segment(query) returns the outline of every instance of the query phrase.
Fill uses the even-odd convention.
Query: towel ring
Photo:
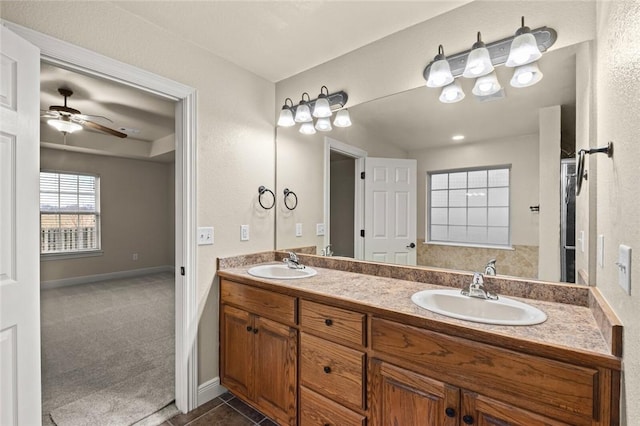
[[[264,186],[260,186],[258,189],[259,194],[258,199],[258,201],[261,207],[267,210],[268,210],[274,207],[275,203],[275,194]],[[273,200],[270,206],[265,206],[262,202],[262,196],[263,196],[265,192],[267,192],[271,194],[273,198]]]
[[[284,192],[284,203],[285,207],[289,210],[293,210],[297,207],[298,203],[298,199],[296,194],[294,193],[296,192],[291,191],[287,188],[285,188],[283,192]],[[289,195],[291,195],[294,197],[295,201],[292,207],[288,204]]]

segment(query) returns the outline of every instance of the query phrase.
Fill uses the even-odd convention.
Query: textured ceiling
[[[113,4],[166,30],[178,37],[189,41],[272,82],[276,82],[323,63],[399,31],[465,4],[471,0],[430,1],[168,1],[164,2],[118,1]]]

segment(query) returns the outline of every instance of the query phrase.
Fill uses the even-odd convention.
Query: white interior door
[[[416,196],[417,190],[416,178],[417,161],[412,159],[388,159],[367,157],[365,163],[365,227],[364,248],[365,260],[408,265],[416,265],[416,228],[417,206]]]
[[[1,25],[0,48],[1,65],[0,74],[0,425],[41,425],[39,265],[39,93],[40,51],[35,47]]]

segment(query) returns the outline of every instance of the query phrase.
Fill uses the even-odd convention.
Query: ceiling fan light
[[[72,122],[68,120],[60,119],[51,119],[46,122],[50,125],[58,130],[58,131],[66,133],[72,133],[81,130],[82,126],[76,123]]]
[[[502,88],[498,80],[495,71],[485,76],[480,77],[476,80],[472,93],[477,96],[488,96],[498,92]]]
[[[319,131],[323,131],[324,132],[333,130],[332,129],[331,122],[329,118],[330,117],[320,117],[322,118],[318,118],[315,125],[315,129]]]
[[[543,78],[543,74],[540,70],[536,62],[524,65],[516,68],[513,75],[512,79],[510,81],[511,86],[517,88],[522,88],[531,86],[539,82]]]
[[[306,122],[302,123],[298,131],[302,134],[308,135],[315,134],[316,132],[312,121],[308,121],[310,122]]]
[[[465,95],[458,81],[455,81],[449,85],[444,87],[439,98],[440,101],[444,103],[455,103],[460,101],[464,99]]]
[[[490,56],[489,52],[485,45],[481,39],[481,33],[477,32],[477,42],[473,44],[472,49],[468,55],[466,64],[463,73],[463,77],[468,78],[475,78],[483,76],[493,72],[494,68]]]
[[[333,124],[337,127],[348,127],[352,125],[348,109],[343,109],[338,111],[334,120]]]

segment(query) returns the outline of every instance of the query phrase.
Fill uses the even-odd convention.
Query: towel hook
[[[260,186],[258,189],[259,194],[258,199],[258,201],[261,207],[267,210],[268,210],[274,207],[275,203],[275,194],[269,189],[268,189],[264,186]],[[262,201],[262,196],[263,196],[265,192],[267,192],[271,194],[273,198],[273,200],[270,206],[265,206]]]

